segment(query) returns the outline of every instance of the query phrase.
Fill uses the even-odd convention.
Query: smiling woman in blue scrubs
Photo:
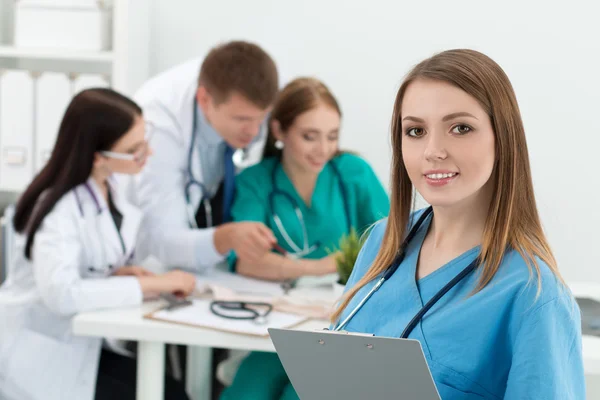
[[[471,50],[454,50],[441,53],[418,64],[409,74],[398,92],[392,122],[393,151],[391,208],[389,218],[373,229],[358,258],[343,301],[332,319],[335,327],[348,317],[393,262],[408,231],[424,211],[411,212],[415,188],[432,207],[433,212],[427,216],[406,249],[405,256],[398,268],[346,324],[344,330],[398,338],[415,314],[450,281],[479,257],[477,266],[444,295],[420,320],[408,336],[420,342],[442,399],[535,399],[554,400],[585,399],[579,309],[562,279],[542,228],[536,207],[523,125],[513,89],[503,70],[487,56]]]
[[[272,113],[264,161],[243,171],[236,179],[236,195],[231,217],[236,221],[246,220],[263,222],[272,229],[277,241],[286,252],[294,254],[294,259],[275,252],[269,254],[258,262],[232,261],[238,273],[262,279],[283,281],[331,274],[336,271],[335,260],[328,250],[334,249],[342,236],[354,229],[360,234],[379,220],[387,216],[389,209],[389,198],[373,170],[365,160],[358,156],[338,151],[341,111],[335,98],[322,82],[311,78],[298,78],[286,85],[276,100]],[[220,399],[252,399],[261,400],[298,398],[276,354],[253,352],[242,363],[230,387],[226,390]]]

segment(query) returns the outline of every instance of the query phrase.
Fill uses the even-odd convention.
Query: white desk
[[[133,308],[85,313],[74,317],[73,330],[76,335],[100,337],[109,337],[139,341],[138,353],[137,398],[147,400],[162,400],[164,389],[163,385],[165,358],[164,343],[198,346],[191,350],[192,359],[197,360],[203,347],[206,355],[208,350],[213,347],[254,351],[275,351],[269,337],[262,338],[166,323],[144,319],[143,315],[159,307],[161,302],[152,302]],[[586,375],[600,375],[600,337],[583,336],[584,367]],[[191,392],[196,393],[204,388],[210,388],[210,373],[189,368],[187,382],[192,381],[196,386]],[[582,297],[586,296],[600,300],[600,285],[574,284],[571,287],[575,296]],[[298,329],[321,329],[328,326],[328,321],[311,320],[299,326]],[[190,362],[192,368],[195,362]]]
[[[221,332],[213,330],[168,323],[144,319],[143,315],[158,308],[163,302],[158,301],[144,304],[140,307],[84,313],[75,317],[73,321],[73,331],[75,335],[101,337],[109,337],[139,342],[137,364],[138,368],[137,383],[137,399],[151,400],[162,400],[164,388],[165,343],[195,346],[205,348],[204,352],[213,347],[254,351],[264,351],[275,352],[271,340],[267,337],[254,337],[246,335]],[[200,391],[204,388],[210,388],[210,382],[203,381],[201,377],[209,380],[211,375],[194,369],[195,362],[190,362],[192,368],[188,369],[188,377],[192,377],[197,388],[191,392]],[[321,329],[328,326],[328,321],[310,320],[297,327],[300,329]],[[196,360],[203,349],[194,349],[196,356],[191,357]]]

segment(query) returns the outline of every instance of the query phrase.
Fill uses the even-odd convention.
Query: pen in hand
[[[285,256],[287,256],[287,251],[280,246],[279,244],[275,243],[274,242],[273,247],[274,249],[282,255]]]

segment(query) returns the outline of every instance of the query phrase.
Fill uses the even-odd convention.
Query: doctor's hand
[[[137,266],[125,266],[116,270],[112,275],[115,276],[135,276],[139,277],[148,276],[152,276],[156,275],[152,272],[141,267]]]
[[[189,273],[177,270],[174,270],[160,275],[138,277],[138,278],[142,291],[145,296],[154,296],[165,292],[185,297],[189,295],[194,291],[196,284],[196,279],[194,275]]]
[[[164,285],[162,291],[167,292],[184,297],[186,297],[191,294],[194,290],[196,286],[196,278],[193,274],[186,272],[177,270],[173,270],[166,273],[160,276],[161,279]]]
[[[271,230],[263,224],[258,222],[237,222],[223,225],[218,228],[215,233],[215,247],[222,255],[231,250],[235,251],[238,259],[249,262],[257,262],[268,253],[276,242],[276,240]]]

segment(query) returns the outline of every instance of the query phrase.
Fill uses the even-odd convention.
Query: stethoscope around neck
[[[191,188],[195,186],[200,190],[201,195],[200,204],[204,209],[206,220],[206,227],[212,227],[214,224],[212,213],[211,196],[207,187],[201,182],[193,177],[192,162],[197,133],[197,125],[198,109],[197,101],[194,99],[193,108],[193,113],[191,137],[191,143],[188,151],[187,170],[187,181],[184,188],[184,192],[186,204],[186,211],[190,227],[198,229],[199,227],[196,220],[196,211],[192,204],[190,193]],[[249,150],[244,148],[236,150],[233,155],[233,164],[238,167],[243,167],[247,161],[249,156]]]
[[[364,305],[383,284],[385,282],[392,277],[404,259],[408,245],[417,233],[425,220],[432,212],[434,208],[430,207],[423,212],[423,213],[411,229],[402,244],[393,262],[384,272],[375,285],[342,322],[338,326],[334,328],[334,331],[341,331]],[[479,256],[474,260],[440,290],[418,311],[405,328],[400,337],[407,338],[426,313],[449,291],[474,270],[479,264]]]
[[[308,234],[304,217],[301,209],[298,203],[294,197],[288,193],[278,188],[276,181],[276,172],[280,164],[278,161],[271,171],[272,190],[268,197],[269,205],[271,212],[271,216],[276,226],[287,245],[292,249],[293,253],[287,253],[288,256],[294,258],[300,258],[312,253],[320,247],[321,243],[317,241],[310,246],[308,242]],[[275,196],[283,196],[292,206],[300,225],[302,232],[302,247],[298,246],[290,236],[283,224],[281,219],[275,210]],[[347,193],[339,170],[333,161],[330,161],[326,164],[333,170],[338,182],[340,192],[342,197],[346,221],[347,232],[350,232],[352,226],[348,202]]]
[[[92,265],[87,268],[88,271],[94,273],[104,273],[108,271],[113,272],[115,269],[113,265],[107,263],[107,258],[106,251],[102,242],[102,240],[97,244],[100,246],[91,246],[91,248],[100,247],[101,249],[102,264],[109,264],[105,267],[96,268],[96,267]],[[88,182],[83,185],[94,203],[96,210],[96,215],[99,216],[103,213],[103,209],[96,195]],[[78,208],[82,219],[86,217],[83,208],[83,204],[77,190],[78,189],[73,190]],[[122,236],[119,230],[117,228],[116,230],[123,248],[123,252],[125,255],[126,250]],[[126,264],[130,262],[133,257],[133,252],[126,263]],[[97,235],[102,236],[100,231]]]

